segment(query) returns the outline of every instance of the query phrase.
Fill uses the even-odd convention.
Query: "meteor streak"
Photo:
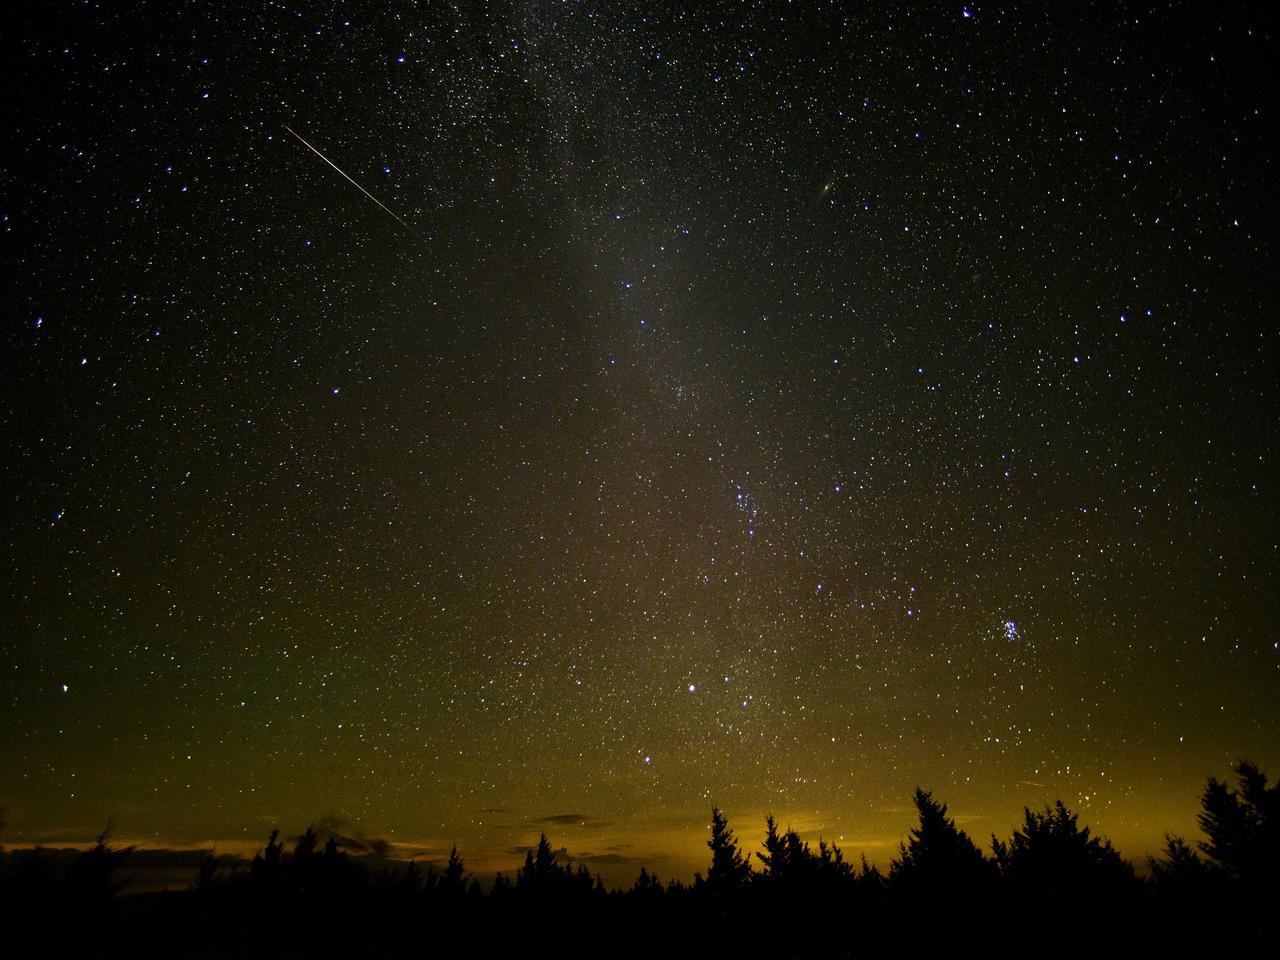
[[[403,219],[357,182],[299,134],[286,124],[286,130],[360,191],[395,220],[416,238],[421,241],[425,242],[424,238]]]

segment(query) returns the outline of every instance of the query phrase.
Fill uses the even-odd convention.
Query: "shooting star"
[[[425,239],[403,219],[341,169],[320,151],[290,127],[286,124],[285,129],[372,201],[395,220],[417,239],[425,243]]]

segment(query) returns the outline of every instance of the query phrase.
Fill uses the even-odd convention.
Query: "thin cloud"
[[[522,856],[528,853],[533,853],[534,847],[530,845],[515,845],[505,848],[505,852],[510,855]],[[561,847],[552,851],[553,855],[561,861],[572,859],[566,847]]]
[[[632,855],[625,855],[614,852],[601,853],[581,852],[570,857],[571,861],[597,865],[619,866],[628,865],[645,865],[662,862],[669,859],[666,854]]]
[[[608,827],[612,822],[594,820],[591,816],[583,813],[566,813],[550,815],[536,819],[530,822],[536,825]]]
[[[581,825],[587,823],[589,818],[586,814],[576,813],[568,813],[551,815],[536,819],[532,822],[536,824],[575,825]]]
[[[355,853],[370,854],[382,857],[386,856],[391,846],[390,842],[384,838],[366,836],[356,824],[336,815],[327,815],[316,821],[312,827],[321,838],[332,836],[340,847]]]

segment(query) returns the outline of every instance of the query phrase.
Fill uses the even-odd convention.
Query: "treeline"
[[[913,796],[919,821],[885,870],[848,859],[837,845],[821,840],[814,846],[769,817],[760,850],[748,853],[719,809],[712,809],[708,868],[691,882],[662,881],[643,867],[631,888],[610,890],[584,866],[562,859],[544,835],[513,876],[499,874],[487,890],[469,874],[456,847],[441,869],[408,865],[374,868],[310,828],[288,848],[275,832],[247,868],[229,869],[210,856],[188,891],[126,896],[128,848],[114,848],[105,834],[58,876],[38,850],[8,854],[0,895],[4,936],[31,955],[122,956],[420,956],[446,952],[478,956],[717,956],[746,951],[795,956],[923,955],[951,949],[1013,955],[1086,949],[1104,956],[1226,950],[1237,956],[1274,955],[1280,899],[1280,791],[1253,765],[1241,763],[1233,785],[1210,779],[1201,797],[1200,842],[1169,836],[1163,855],[1149,860],[1149,876],[1139,876],[1105,838],[1093,835],[1061,801],[1043,811],[1025,810],[1023,821],[1006,841],[993,837],[987,854],[948,815],[947,806],[922,789]]]

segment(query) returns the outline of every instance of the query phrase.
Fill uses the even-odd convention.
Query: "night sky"
[[[429,860],[455,841],[476,871],[510,867],[539,832],[620,882],[646,864],[665,878],[702,869],[712,803],[753,847],[766,815],[884,863],[912,822],[911,789],[932,788],[978,841],[1009,833],[1022,808],[1059,798],[1136,860],[1173,830],[1192,835],[1200,788],[1242,756],[1280,773],[1280,511],[1277,496],[1277,354],[1273,35],[1260,4],[696,4],[684,5],[55,2],[27,5],[4,29],[0,518],[0,842],[87,841],[110,821],[121,840],[245,850],[322,818]]]

